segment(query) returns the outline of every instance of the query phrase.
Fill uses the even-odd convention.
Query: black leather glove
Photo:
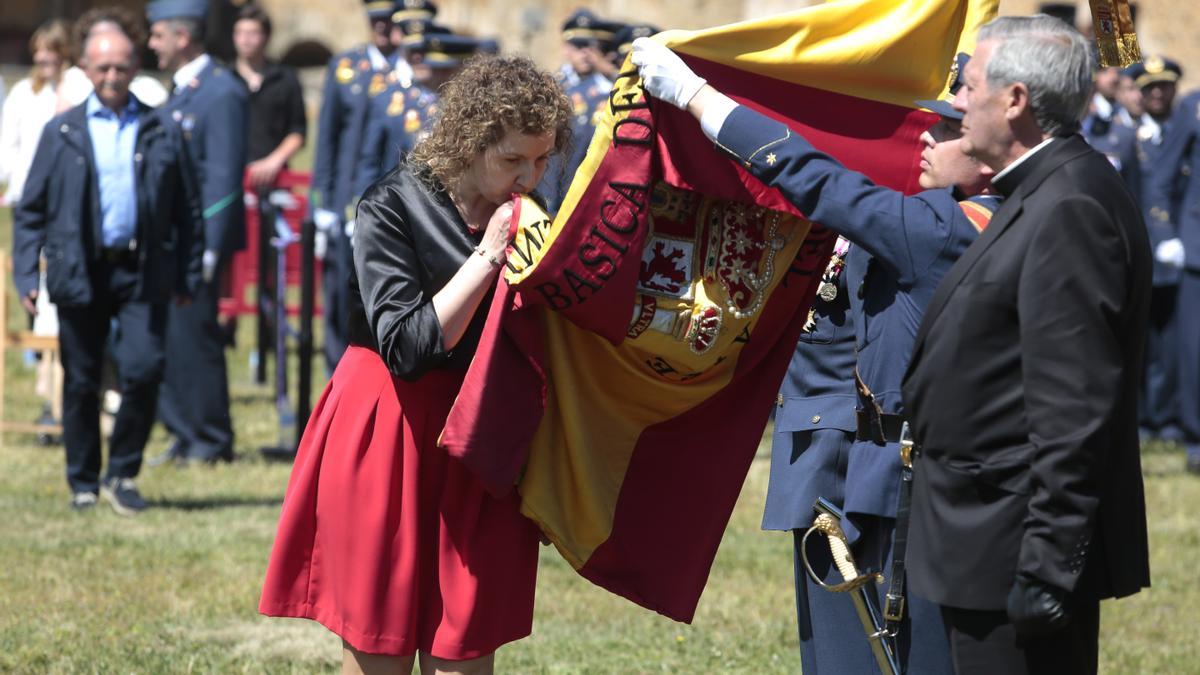
[[[1007,614],[1019,635],[1030,637],[1043,636],[1062,629],[1071,621],[1065,605],[1066,592],[1025,574],[1018,574],[1014,584],[1007,597]]]

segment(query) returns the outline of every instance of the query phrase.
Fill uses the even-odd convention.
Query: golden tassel
[[[1104,67],[1124,67],[1142,59],[1134,27],[1128,0],[1089,0],[1093,21],[1093,30],[1099,53],[1099,66]]]

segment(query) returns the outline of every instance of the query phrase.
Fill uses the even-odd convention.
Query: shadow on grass
[[[262,389],[258,391],[231,392],[230,397],[231,407],[233,407],[256,404],[273,404],[275,399],[274,394],[273,384],[269,383],[268,385],[262,385]]]
[[[173,498],[153,500],[147,500],[148,506],[152,508],[186,511],[198,511],[228,508],[249,507],[270,507],[279,508],[284,500],[280,497],[214,497],[190,499],[186,498]]]

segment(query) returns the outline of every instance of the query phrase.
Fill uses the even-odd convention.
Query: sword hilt
[[[868,584],[882,582],[883,576],[877,572],[864,575],[859,572],[837,515],[828,511],[821,511],[814,519],[813,524],[804,535],[800,548],[801,558],[807,573],[814,583],[832,592],[850,592]],[[829,545],[832,559],[843,579],[841,584],[828,584],[813,569],[808,559],[807,550],[807,540],[815,532],[824,535]]]
[[[840,524],[843,514],[835,505],[819,497],[813,508],[817,513],[812,525],[805,533],[800,543],[799,553],[807,574],[816,585],[829,591],[848,593],[865,633],[869,646],[881,672],[887,675],[899,675],[902,671],[896,657],[894,635],[887,631],[876,604],[875,591],[867,586],[871,584],[882,582],[883,576],[876,572],[860,573],[848,545],[845,533]],[[808,538],[816,531],[826,537],[834,564],[845,581],[839,584],[827,584],[814,570],[807,556]]]
[[[814,527],[826,536],[834,564],[837,568],[846,582],[852,581],[860,576],[856,564],[847,544],[845,534],[836,519],[829,514],[822,514],[817,516],[814,521]]]

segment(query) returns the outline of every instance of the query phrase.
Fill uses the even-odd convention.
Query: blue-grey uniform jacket
[[[843,270],[836,280],[837,294],[832,301],[814,300],[812,329],[801,334],[777,398],[770,476],[762,527],[771,530],[801,529],[810,525],[813,517],[812,506],[819,496],[841,505],[844,498],[845,462],[854,439],[856,392],[853,375],[856,362],[854,327]]]
[[[362,195],[369,186],[396,167],[414,148],[431,122],[430,118],[437,110],[437,94],[417,84],[406,85],[392,77],[389,81],[388,88],[380,95],[372,97],[356,174],[354,195]]]
[[[1200,273],[1200,146],[1200,92],[1192,92],[1180,102],[1163,133],[1163,140],[1153,160],[1154,168],[1149,177],[1147,188],[1147,218],[1152,250],[1160,241],[1174,237],[1181,238],[1186,254],[1185,269]],[[1160,263],[1155,262],[1155,283],[1158,284]]]
[[[387,88],[386,79],[390,71],[376,70],[372,68],[366,45],[361,45],[332,56],[328,64],[319,114],[312,180],[311,199],[312,208],[329,210],[337,214],[339,218],[348,219],[347,209],[355,200],[357,183],[355,175],[359,161],[372,99],[382,95]]]
[[[565,68],[559,71],[557,79],[568,98],[572,107],[571,130],[571,143],[565,152],[552,155],[546,171],[537,189],[538,193],[544,195],[550,213],[556,213],[564,199],[576,172],[584,160],[594,132],[598,115],[607,104],[612,83],[597,72],[582,78]]]
[[[47,290],[51,301],[62,306],[86,306],[94,301],[93,276],[101,256],[101,218],[98,175],[88,127],[85,102],[51,119],[42,132],[22,198],[14,211],[14,277],[17,290],[23,297],[39,286],[39,252],[47,259]],[[176,295],[192,295],[200,281],[202,242],[201,222],[194,181],[179,131],[157,111],[139,102],[139,124],[134,152],[137,217],[135,236],[139,275],[134,300],[145,302],[164,302]]]
[[[804,214],[847,238],[853,245],[844,271],[855,332],[858,371],[863,381],[873,392],[884,413],[903,414],[900,387],[924,309],[942,277],[980,232],[950,190],[929,190],[910,196],[875,184],[861,174],[847,169],[782,124],[741,105],[730,114],[719,131],[717,145],[767,185],[777,188]],[[899,486],[900,465],[898,444],[881,447],[867,440],[853,444],[845,467],[845,512],[894,517]],[[789,411],[777,411],[777,425],[781,416],[786,420]]]
[[[241,81],[224,66],[210,62],[193,81],[183,86],[163,107],[164,112],[177,124],[181,132],[193,165],[199,190],[199,201],[204,221],[204,248],[226,256],[245,247],[245,211],[243,199],[243,179],[246,159],[249,94]]]

